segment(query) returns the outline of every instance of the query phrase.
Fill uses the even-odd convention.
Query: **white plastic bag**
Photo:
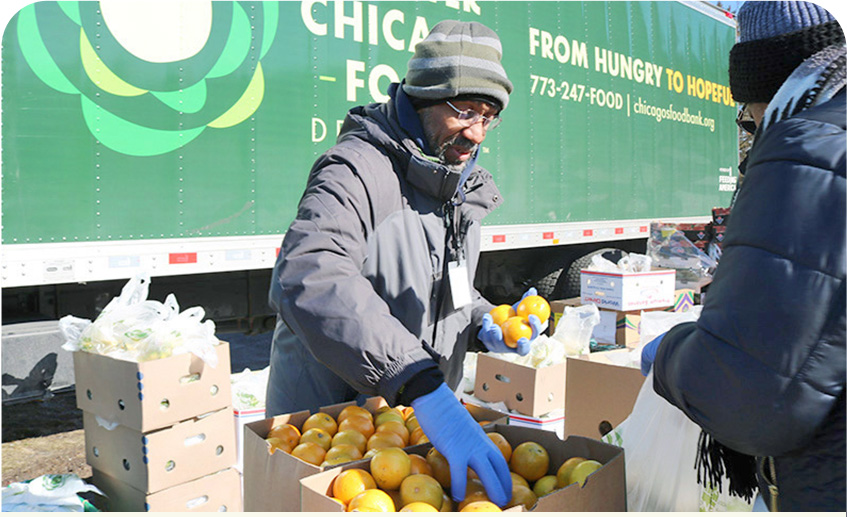
[[[140,273],[129,280],[119,295],[111,300],[93,322],[69,315],[60,319],[59,326],[66,340],[62,348],[72,351],[79,350],[131,361],[146,361],[168,357],[175,354],[192,353],[214,368],[217,364],[215,325],[211,320],[201,322],[206,312],[200,307],[190,308],[180,313],[178,304],[173,293],[167,296],[164,303],[147,299],[150,280],[149,274]]]
[[[566,356],[576,356],[590,353],[590,341],[594,328],[600,321],[599,309],[593,303],[576,307],[565,307],[563,313],[556,326],[552,339],[560,342],[564,345]]]
[[[630,416],[604,437],[604,441],[624,448],[626,457],[625,467],[626,473],[628,511],[670,511],[674,512],[719,511],[750,511],[752,505],[741,498],[728,495],[729,479],[722,479],[722,491],[709,485],[703,486],[698,484],[695,466],[701,429],[680,410],[655,393],[653,386],[653,375],[652,370],[645,379]]]

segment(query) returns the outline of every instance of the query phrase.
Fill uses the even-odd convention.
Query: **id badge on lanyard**
[[[470,304],[472,300],[471,298],[470,283],[468,271],[467,262],[463,260],[453,261],[448,263],[448,276],[451,296],[454,309],[458,309]]]

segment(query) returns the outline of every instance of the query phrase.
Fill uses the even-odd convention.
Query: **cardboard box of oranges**
[[[513,497],[505,511],[626,511],[626,495],[623,449],[591,439],[573,436],[563,441],[551,432],[496,424],[484,427],[508,460],[513,480]],[[468,511],[474,505],[485,505],[484,511],[499,511],[487,498],[479,480],[469,478],[465,501],[458,503],[449,499],[449,488],[445,487],[444,475],[449,476],[449,465],[428,443],[404,450],[382,451],[373,457],[329,469],[300,480],[302,490],[301,511],[339,512],[344,511],[396,511],[416,504],[423,511]],[[421,467],[414,464],[422,458],[425,465]]]
[[[323,407],[315,414],[305,411],[283,415],[250,423],[244,426],[243,462],[244,511],[300,511],[300,479],[320,472],[330,467],[358,460],[382,448],[391,447],[404,448],[428,441],[417,424],[410,408],[389,408],[383,397],[371,397],[361,408],[352,402]],[[500,412],[471,405],[466,407],[476,420],[506,422],[507,416]]]

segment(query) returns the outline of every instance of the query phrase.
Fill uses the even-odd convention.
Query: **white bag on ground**
[[[728,495],[729,479],[723,478],[721,491],[714,487],[698,485],[695,465],[701,429],[680,410],[658,395],[653,388],[653,371],[646,378],[629,417],[601,440],[624,448],[627,489],[627,501],[628,511],[670,511],[674,512],[719,511],[750,511],[752,504],[741,498]]]

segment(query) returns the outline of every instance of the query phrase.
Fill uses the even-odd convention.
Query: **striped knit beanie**
[[[416,45],[415,52],[408,64],[408,71],[403,86],[406,94],[424,102],[413,102],[417,107],[439,101],[460,97],[465,98],[480,98],[505,110],[513,87],[501,65],[502,45],[496,33],[481,23],[446,20],[434,26],[428,36]]]
[[[739,42],[734,45],[730,53],[729,77],[732,96],[739,102],[769,102],[783,83],[798,66],[809,57],[826,47],[845,43],[844,33],[835,18],[823,8],[810,2],[794,1],[745,1],[738,12]]]

